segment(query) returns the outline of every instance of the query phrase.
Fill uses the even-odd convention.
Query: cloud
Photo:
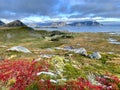
[[[45,1],[41,0],[0,0],[0,17],[5,17],[5,18],[9,17],[7,18],[12,18],[13,15],[15,19],[15,17],[21,17],[33,15],[43,15],[47,16],[46,15],[50,16],[51,15],[56,14],[56,9],[58,8],[56,8],[59,3],[59,0],[43,0]],[[12,14],[13,13],[15,14]]]
[[[98,16],[102,15],[104,17],[105,14],[105,18],[108,14],[108,17],[117,17],[118,16],[120,11],[119,12],[120,6],[119,8],[120,4],[120,1],[118,0],[86,0],[86,3],[82,5],[78,4],[71,7],[71,13],[77,12],[82,13],[81,16],[89,16],[90,14],[94,14],[94,16]]]
[[[81,18],[88,17],[93,18],[97,17],[110,18],[120,18],[120,0],[0,0],[0,18],[11,19],[24,19],[24,20],[29,17],[30,17],[31,20],[34,16],[42,18],[45,17],[45,18],[47,17],[52,18],[52,19],[56,17],[69,18]],[[38,20],[42,20],[44,19],[40,19]],[[34,19],[36,18],[33,18]]]

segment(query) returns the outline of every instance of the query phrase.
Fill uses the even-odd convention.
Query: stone
[[[50,58],[56,55],[50,54],[43,54],[39,56],[41,56],[41,58]]]
[[[88,55],[86,49],[84,48],[80,48],[72,50],[74,51],[74,53],[80,54],[84,56],[87,56]]]
[[[15,47],[11,47],[11,48],[7,50],[10,51],[14,51],[26,53],[31,53],[31,51],[24,47],[20,46],[13,46]]]
[[[62,49],[66,50],[70,50],[75,49],[71,46],[66,46]]]
[[[98,52],[94,52],[94,53],[89,55],[90,58],[93,59],[101,59],[102,57],[100,53]]]

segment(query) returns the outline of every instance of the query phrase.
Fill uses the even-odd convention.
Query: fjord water
[[[51,30],[49,31],[54,30],[66,31],[73,32],[115,32],[120,33],[120,25],[105,25],[101,26],[67,26],[63,27],[51,28],[39,28],[45,30]]]

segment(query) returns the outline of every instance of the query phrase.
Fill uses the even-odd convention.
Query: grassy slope
[[[43,48],[55,47],[60,45],[64,43],[65,41],[64,42],[65,38],[64,40],[60,40],[59,42],[56,41],[55,43],[44,39],[45,36],[48,35],[49,32],[43,30],[39,31],[29,30],[29,29],[25,27],[21,27],[19,28],[15,28],[5,29],[1,29],[0,32],[0,46],[7,46],[4,48],[0,48],[0,53],[1,57],[3,55],[7,57],[8,57],[14,54],[17,54],[18,59],[19,57],[26,58],[33,58],[31,59],[35,58],[36,54],[35,52],[37,51],[38,53],[42,52],[38,50],[42,48],[45,49]],[[33,51],[32,56],[30,53],[30,55],[28,54],[26,55],[22,53],[12,52],[6,52],[7,49],[13,46],[17,46],[19,45],[23,46],[25,47],[32,51]]]
[[[26,28],[15,28],[13,29],[1,29],[0,32],[0,45],[5,45],[6,47],[4,48],[0,48],[0,57],[3,57],[11,59],[30,59],[30,60],[39,58],[40,56],[40,54],[55,54],[63,57],[70,60],[70,63],[66,64],[63,69],[64,69],[65,73],[64,71],[63,75],[66,75],[66,78],[69,79],[75,78],[81,76],[86,77],[84,76],[91,72],[94,73],[105,73],[106,71],[110,72],[119,76],[120,72],[120,65],[119,67],[120,59],[118,55],[116,58],[116,55],[109,55],[105,53],[108,52],[114,52],[118,54],[120,54],[120,49],[119,51],[120,45],[113,45],[108,43],[107,40],[110,37],[114,38],[118,40],[120,36],[108,35],[110,34],[104,33],[87,33],[71,34],[75,37],[71,39],[62,39],[59,41],[54,41],[56,42],[49,41],[43,38],[46,35],[50,33],[46,31],[36,31],[26,30]],[[80,55],[74,54],[75,53],[60,50],[56,50],[50,51],[45,49],[48,48],[57,47],[59,46],[61,47],[66,46],[73,46],[77,48],[84,47],[90,53],[95,51],[99,51],[104,54],[102,54],[103,58],[100,60],[92,60],[86,57],[84,57]],[[7,52],[6,50],[11,47],[14,46],[16,46],[19,45],[26,47],[33,52],[31,54],[27,54],[14,52]],[[72,56],[68,56],[71,54],[73,54]],[[80,46],[78,45],[76,44],[80,44]]]

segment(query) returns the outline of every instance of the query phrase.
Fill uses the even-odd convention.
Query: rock
[[[46,72],[42,71],[42,72],[37,73],[37,77],[38,76],[42,74],[53,76],[57,76],[53,73],[51,72]]]
[[[62,49],[66,50],[70,50],[75,49],[71,46],[66,46]]]
[[[54,50],[51,48],[46,48],[46,50],[52,52]]]
[[[32,52],[27,49],[27,48],[20,46],[15,46],[7,50],[10,51],[14,51],[26,53],[30,53]]]
[[[39,56],[41,56],[41,58],[50,58],[56,55],[52,54],[43,54]]]
[[[94,53],[89,55],[90,58],[93,59],[101,59],[102,57],[99,52],[94,52]]]
[[[84,48],[78,48],[80,49],[76,49],[72,50],[74,51],[74,53],[80,54],[86,56],[88,55],[86,49]]]

